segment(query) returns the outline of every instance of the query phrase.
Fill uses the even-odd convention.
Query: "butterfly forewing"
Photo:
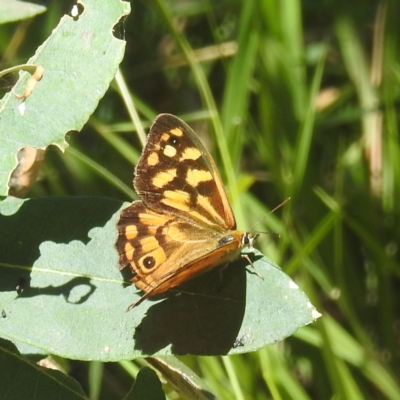
[[[194,219],[206,224],[211,225],[217,230],[235,229],[235,220],[220,177],[213,160],[203,145],[189,126],[175,116],[167,114],[161,114],[154,122],[149,133],[146,146],[136,168],[136,174],[134,185],[137,192],[145,203],[150,207],[157,210],[178,215],[183,218]]]

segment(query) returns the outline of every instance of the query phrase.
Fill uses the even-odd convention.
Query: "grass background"
[[[115,28],[116,34],[127,39],[126,55],[115,82],[82,132],[70,135],[70,147],[64,155],[54,148],[48,150],[39,180],[29,193],[30,197],[64,195],[99,195],[128,200],[134,197],[131,187],[132,174],[151,120],[160,112],[174,113],[190,124],[202,138],[214,156],[227,187],[240,229],[248,229],[263,218],[255,229],[272,233],[261,237],[256,246],[278,264],[296,281],[323,315],[315,324],[301,329],[283,342],[251,354],[227,357],[180,357],[184,362],[200,375],[219,399],[255,399],[400,398],[399,223],[400,160],[397,115],[399,99],[399,4],[394,1],[254,1],[169,1],[132,1],[132,14]],[[23,61],[50,34],[63,12],[69,12],[72,2],[50,3],[48,12],[32,21],[0,26],[0,47],[3,68]],[[70,374],[79,380],[93,399],[120,398],[126,391],[142,360],[112,364],[69,362]],[[273,215],[268,212],[290,195],[291,201]],[[169,398],[175,398],[172,389],[167,389]]]

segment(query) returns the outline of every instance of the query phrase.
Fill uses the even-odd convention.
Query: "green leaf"
[[[166,398],[164,393],[162,389],[161,383],[155,372],[151,368],[145,367],[140,369],[135,382],[131,390],[124,399],[125,400],[147,399],[150,400],[165,400]]]
[[[200,400],[211,400],[217,398],[210,391],[210,389],[205,385],[204,381],[200,378],[189,368],[182,362],[174,356],[165,356],[161,357],[150,357],[146,358],[147,362],[160,372],[163,376],[180,396],[180,397],[184,398]]]
[[[115,74],[124,54],[125,42],[114,37],[112,33],[114,27],[121,18],[129,12],[129,4],[125,2],[111,1],[85,0],[82,4],[83,12],[75,18],[65,15],[47,40],[37,50],[27,63],[39,65],[44,68],[42,79],[37,83],[31,95],[23,100],[17,99],[12,92],[7,93],[0,102],[0,158],[2,162],[0,169],[0,195],[8,195],[8,182],[11,172],[17,167],[17,152],[25,147],[44,149],[52,144],[63,150],[67,147],[64,135],[71,130],[79,131],[94,111],[99,101],[104,95]],[[30,74],[22,71],[20,79],[13,89],[19,95],[24,93]]]
[[[44,6],[32,3],[13,0],[1,0],[0,5],[0,24],[21,20],[33,17],[46,11],[46,7]]]
[[[43,368],[21,356],[13,344],[6,340],[0,339],[0,368],[1,372],[0,387],[0,399],[28,399],[32,398],[39,399],[58,399],[62,400],[85,399],[87,398],[79,384],[73,379],[59,371]]]
[[[68,197],[24,200],[11,199],[2,203],[0,207],[8,216],[0,216],[0,306],[8,316],[0,321],[0,335],[13,341],[17,346],[28,345],[49,353],[72,359],[110,361],[129,359],[145,355],[185,354],[214,355],[231,354],[253,351],[287,337],[301,326],[311,323],[318,315],[307,298],[282,270],[257,251],[248,253],[256,270],[264,279],[258,277],[244,259],[237,260],[224,269],[217,268],[172,290],[165,297],[147,300],[127,314],[126,307],[141,296],[134,286],[127,286],[117,266],[116,237],[116,223],[121,202],[103,198]],[[9,216],[10,210],[19,209],[18,213]]]

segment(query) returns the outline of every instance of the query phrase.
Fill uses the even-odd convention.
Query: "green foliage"
[[[135,383],[130,391],[124,399],[129,400],[141,399],[158,400],[162,400],[166,398],[164,393],[162,389],[161,383],[156,374],[153,370],[147,367],[143,367],[139,372],[136,379]]]
[[[70,134],[68,150],[63,155],[54,147],[49,149],[37,183],[32,188],[28,196],[47,198],[2,203],[3,221],[17,217],[26,208],[33,210],[14,232],[1,237],[2,252],[15,258],[1,260],[1,286],[9,288],[1,304],[0,328],[12,318],[19,321],[20,331],[3,333],[8,339],[41,337],[42,352],[27,339],[18,349],[22,354],[42,355],[68,344],[80,359],[90,359],[93,352],[89,345],[71,345],[72,328],[90,337],[114,340],[119,326],[127,327],[118,344],[123,351],[141,320],[135,310],[119,318],[108,311],[119,312],[135,300],[132,288],[121,288],[121,273],[103,266],[116,264],[104,244],[112,240],[112,220],[123,202],[135,197],[131,188],[132,172],[140,151],[145,131],[158,112],[176,113],[198,132],[215,157],[228,190],[240,230],[248,229],[261,220],[254,229],[273,233],[261,237],[256,246],[287,273],[307,295],[323,316],[316,323],[302,328],[285,341],[250,353],[224,357],[181,356],[181,360],[199,376],[189,381],[189,392],[178,386],[189,374],[169,359],[164,369],[148,360],[171,382],[164,387],[168,398],[174,398],[174,390],[194,398],[248,399],[373,398],[397,399],[400,395],[399,377],[399,231],[400,159],[397,112],[399,99],[399,5],[395,2],[340,2],[206,1],[178,2],[159,0],[132,3],[132,15],[114,27],[114,33],[128,40],[120,74],[80,134]],[[119,62],[115,55],[102,65],[90,65],[70,50],[53,58],[66,62],[60,81],[48,86],[49,102],[40,103],[44,111],[37,118],[56,107],[60,123],[51,125],[42,146],[62,142],[68,129],[79,129],[100,100]],[[15,41],[17,25],[1,25],[0,46],[6,68],[16,64],[40,44],[34,32],[44,41],[58,24],[61,3],[56,2],[46,15],[40,16],[24,33],[23,40]],[[90,369],[90,393],[93,398],[124,398],[144,361],[137,359]],[[19,262],[19,271],[29,275],[31,265],[26,264],[26,254],[16,251],[18,231],[25,232],[24,240],[31,240],[29,257],[35,262],[38,293],[34,297],[29,286],[16,298],[14,274],[3,272]],[[238,275],[246,273],[248,285],[261,285],[261,292],[251,293],[256,287],[247,286],[247,295],[255,294],[245,306],[265,321],[262,294],[270,281],[263,282],[238,262],[223,272],[223,291]],[[27,113],[21,129],[17,126],[21,116],[0,120],[0,129],[15,125],[25,145],[42,134]],[[3,196],[19,144],[12,142],[0,148]],[[96,282],[82,281],[72,289],[65,286],[67,265],[82,280],[82,269],[75,270],[79,258],[87,260],[88,276]],[[122,45],[109,35],[116,20],[110,12],[108,24],[98,17],[94,18],[112,44],[105,47],[111,51]],[[253,350],[246,334],[232,335],[231,352]],[[212,337],[215,321],[204,318],[190,328],[193,336],[199,330]],[[26,102],[26,112],[37,103],[48,76],[47,72]],[[264,259],[255,268],[267,278],[267,271],[280,272]],[[9,94],[1,102],[7,111],[22,102]],[[43,327],[29,323],[28,315],[42,314]],[[63,78],[71,83],[70,95],[60,96]],[[269,211],[290,196],[292,201],[270,216]],[[218,271],[213,271],[201,284],[218,281]],[[17,353],[6,345],[2,346],[2,358]],[[69,361],[70,374],[75,371],[86,364]],[[72,209],[57,220],[57,207]],[[67,200],[49,196],[97,196]],[[35,306],[24,313],[21,306],[33,301]],[[156,303],[140,305],[150,314]],[[93,318],[98,326],[82,330]],[[74,23],[91,18],[84,12]],[[119,0],[103,1],[104,5],[115,6]],[[79,379],[85,389],[88,378],[81,375]],[[14,90],[21,94],[25,80]],[[51,274],[37,275],[50,266]],[[102,199],[98,196],[114,197],[121,201]],[[157,324],[167,324],[162,314]],[[51,342],[52,335],[58,335],[58,343]],[[16,306],[9,314],[11,299]],[[54,266],[59,266],[61,273],[54,273]]]
[[[15,346],[8,341],[0,339],[0,364],[2,367],[2,378],[0,384],[0,397],[3,398],[27,399],[32,397],[32,392],[34,387],[34,396],[39,399],[50,398],[54,398],[70,400],[77,399],[84,399],[86,398],[79,384],[73,379],[61,372],[46,368],[41,368],[33,362],[21,356]],[[19,375],[22,379],[14,379]]]
[[[0,24],[16,21],[22,20],[33,17],[46,11],[46,7],[42,5],[31,3],[27,3],[21,2],[19,3],[14,0],[3,0],[0,5]]]
[[[65,134],[71,130],[80,130],[94,110],[107,89],[123,56],[124,44],[110,34],[111,29],[126,10],[122,7],[112,6],[112,2],[105,2],[109,6],[102,11],[96,10],[96,2],[86,1],[85,12],[78,18],[64,17],[48,39],[26,63],[44,67],[44,75],[29,97],[29,101],[22,101],[11,92],[4,96],[0,104],[2,126],[0,133],[2,143],[0,154],[3,164],[0,174],[0,196],[8,194],[8,182],[10,174],[17,166],[16,154],[23,146],[43,149],[50,145],[55,145],[63,151],[66,147]],[[15,88],[15,93],[22,95],[30,75],[24,72]],[[13,128],[11,135],[9,126]]]

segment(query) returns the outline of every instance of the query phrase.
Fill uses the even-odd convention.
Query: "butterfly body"
[[[236,223],[221,179],[211,156],[189,126],[173,115],[162,114],[157,117],[150,130],[145,148],[135,170],[134,187],[142,200],[136,201],[122,211],[118,223],[119,234],[116,245],[119,253],[120,269],[129,264],[135,275],[132,280],[145,294],[136,302],[129,309],[142,302],[145,298],[163,293],[193,277],[218,265],[224,264],[238,257],[243,246],[251,246],[255,237],[247,233],[236,230]]]

